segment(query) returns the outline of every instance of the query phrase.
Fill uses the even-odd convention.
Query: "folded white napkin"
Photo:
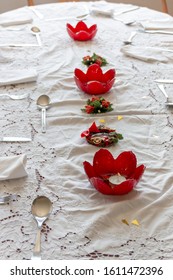
[[[173,20],[171,19],[165,19],[163,20],[156,20],[142,21],[139,23],[141,27],[142,26],[145,30],[152,30],[173,31]]]
[[[101,8],[102,7],[98,8],[93,7],[92,9],[91,7],[91,13],[95,14],[96,15],[101,15],[105,16],[112,17],[114,13],[114,10],[110,8],[105,9],[105,7]]]
[[[165,49],[154,47],[144,47],[138,46],[128,45],[121,48],[121,52],[128,56],[144,61],[149,62],[155,61],[168,62],[170,59],[172,62],[173,58],[173,50],[169,50],[171,51]]]
[[[18,15],[14,16],[14,14],[12,15],[9,16],[11,17],[8,17],[5,15],[0,16],[0,26],[1,26],[5,27],[10,26],[25,24],[30,23],[34,20],[28,15]]]
[[[4,69],[4,71],[1,71],[0,80],[0,86],[15,84],[31,82],[33,82],[37,80],[38,75],[35,69],[29,69],[15,70],[11,69],[13,70]]]
[[[20,178],[27,176],[27,173],[25,169],[26,163],[27,160],[26,155],[23,154],[21,155],[14,156],[0,157],[0,181],[4,180]]]

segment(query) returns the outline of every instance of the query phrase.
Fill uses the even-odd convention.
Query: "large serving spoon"
[[[31,29],[32,34],[35,35],[39,46],[42,46],[42,44],[40,36],[40,32],[41,32],[39,28],[35,26],[34,25]]]
[[[49,198],[48,198],[44,196],[39,196],[33,201],[32,205],[31,210],[33,216],[37,222],[38,228],[35,245],[33,252],[33,255],[31,259],[41,259],[41,230],[42,226],[45,221],[49,216],[52,210],[52,204]]]
[[[39,96],[37,100],[37,104],[38,108],[42,110],[42,132],[45,133],[46,131],[46,109],[48,109],[50,105],[50,100],[49,96],[45,95],[40,95],[42,96]]]

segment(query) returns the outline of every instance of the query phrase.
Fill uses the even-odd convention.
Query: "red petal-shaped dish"
[[[115,81],[116,71],[113,69],[108,70],[107,72],[103,74],[101,67],[97,64],[93,64],[89,66],[86,73],[77,68],[74,71],[74,77],[77,87],[86,93],[94,95],[103,94],[109,91],[112,87]]]
[[[83,21],[79,21],[75,27],[74,28],[71,24],[67,23],[66,27],[69,35],[72,39],[80,41],[84,41],[91,40],[96,35],[97,31],[97,25],[95,24],[88,28],[86,24]]]
[[[95,188],[97,190],[103,194],[110,195],[123,195],[129,193],[135,187],[142,176],[145,170],[145,166],[141,165],[137,167],[137,161],[136,157],[134,153],[130,151],[124,151],[115,159],[109,151],[105,149],[101,149],[95,153],[93,160],[93,166],[88,162],[86,161],[82,164],[84,165],[84,169],[87,175],[90,182]],[[124,176],[124,181],[118,184],[114,184],[109,181],[110,176],[115,176],[113,175]]]

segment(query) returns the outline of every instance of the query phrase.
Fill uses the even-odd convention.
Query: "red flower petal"
[[[76,78],[80,80],[80,82],[85,83],[88,81],[87,78],[86,74],[81,70],[77,68],[75,68],[74,73]]]
[[[124,182],[118,185],[111,184],[109,184],[113,187],[111,188],[113,193],[111,194],[118,195],[123,195],[129,193],[136,185],[137,184],[136,180],[130,179],[128,180],[127,180]]]
[[[119,173],[127,178],[131,178],[130,177],[135,171],[137,162],[136,157],[134,153],[130,151],[124,151],[126,152],[122,152],[115,160],[114,167],[116,171],[116,173]]]
[[[84,91],[89,94],[96,95],[103,94],[107,92],[108,91],[107,89],[107,85],[103,86],[104,85],[100,82],[96,81],[92,81],[88,82],[85,86],[85,90]]]
[[[93,166],[96,173],[97,174],[100,176],[106,175],[109,174],[115,174],[114,161],[115,161],[111,153],[106,149],[100,149],[97,153],[96,151],[93,161]]]
[[[89,162],[85,161],[84,163],[83,161],[83,164],[85,172],[89,179],[93,177],[97,177],[96,173],[95,172],[93,167]]]
[[[87,31],[88,33],[89,30],[85,22],[81,21],[80,21],[76,24],[75,31],[76,32],[77,32],[81,30]]]
[[[104,74],[103,75],[102,81],[107,83],[113,79],[115,78],[116,72],[114,69],[111,69],[109,70]]]
[[[103,76],[102,70],[100,66],[97,64],[93,64],[89,66],[86,74],[88,82],[89,81],[98,81],[102,82]]]
[[[102,180],[102,179],[95,177],[94,177],[90,179],[90,183],[94,186],[96,190],[103,194],[108,195],[124,195],[130,192],[136,185],[136,181],[132,179],[126,181],[118,185],[113,185],[112,183],[112,187],[107,183]]]
[[[90,183],[94,186],[96,190],[103,194],[108,195],[112,195],[113,193],[111,187],[101,179],[96,177],[94,177],[90,179]]]
[[[141,165],[137,167],[134,173],[131,177],[132,178],[136,180],[138,182],[142,176],[144,172],[146,167],[143,165]]]

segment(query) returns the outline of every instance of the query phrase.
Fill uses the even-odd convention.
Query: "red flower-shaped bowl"
[[[93,160],[93,166],[88,161],[83,162],[84,168],[90,182],[95,188],[97,190],[103,194],[108,195],[123,195],[129,193],[135,187],[142,176],[145,169],[145,165],[141,165],[137,167],[137,161],[136,157],[134,153],[130,151],[123,151],[115,160],[110,152],[106,149],[101,149],[95,153]],[[110,182],[110,178],[115,175],[119,175],[124,177],[124,181],[118,184],[114,184]]]
[[[112,87],[115,81],[116,73],[117,72],[113,69],[109,69],[107,72],[103,73],[102,68],[97,64],[93,64],[88,67],[86,74],[81,70],[77,68],[75,69],[74,73],[74,77],[77,87],[86,93],[94,95],[103,94],[109,91]]]
[[[97,31],[97,25],[95,24],[90,27],[86,27],[88,26],[82,21],[79,21],[75,27],[74,28],[71,24],[67,23],[66,27],[69,35],[72,39],[80,41],[84,41],[91,40],[96,35]]]

